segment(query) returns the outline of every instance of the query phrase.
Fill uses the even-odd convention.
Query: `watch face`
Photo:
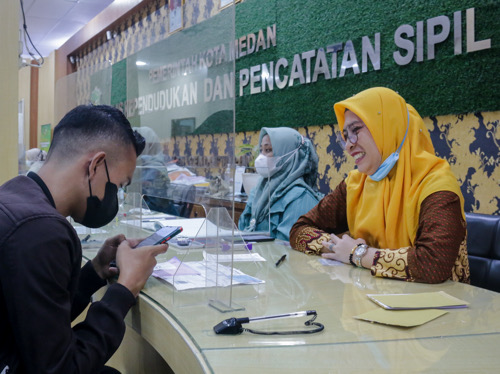
[[[365,246],[358,246],[355,251],[355,255],[358,256],[363,256],[367,250]]]

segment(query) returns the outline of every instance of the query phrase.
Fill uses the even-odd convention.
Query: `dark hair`
[[[48,160],[54,152],[70,158],[74,154],[79,154],[100,145],[107,144],[109,148],[116,148],[116,146],[122,146],[133,145],[137,156],[141,154],[145,146],[145,139],[136,131],[132,130],[130,123],[122,112],[116,108],[105,105],[80,105],[68,112],[54,129],[53,137],[47,158]]]

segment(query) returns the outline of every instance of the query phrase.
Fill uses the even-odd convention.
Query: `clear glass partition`
[[[99,105],[101,104],[112,105],[110,100],[113,87],[112,83],[113,69],[113,65],[108,61],[97,63],[91,67],[81,68],[76,72],[65,76],[58,79],[55,86],[55,111],[54,118],[56,125],[67,112],[78,105],[86,105],[90,104]]]
[[[134,182],[128,190],[142,193],[151,210],[184,218],[204,218],[211,208],[225,206],[233,217],[234,183],[232,178],[235,169],[234,132],[234,89],[235,85],[234,64],[234,10],[229,8],[207,20],[171,35],[167,38],[129,57],[117,67],[120,72],[117,76],[125,77],[126,82],[120,91],[112,94],[113,105],[118,105],[123,109],[131,123],[147,140],[146,149],[138,159]]]
[[[177,260],[173,274],[178,277],[182,272],[182,265],[194,261],[204,261],[206,268],[204,287],[215,289],[208,298],[224,298],[215,302],[231,309],[233,295],[232,289],[234,268],[232,253],[244,242],[238,227],[238,217],[244,209],[246,196],[242,174],[244,170],[236,165],[235,136],[235,43],[234,6],[230,6],[202,22],[174,33],[164,39],[112,64],[108,61],[85,68],[59,80],[56,86],[56,121],[68,111],[79,104],[105,104],[115,106],[124,112],[134,128],[146,138],[146,148],[139,157],[131,185],[119,192],[120,210],[115,220],[99,231],[80,228],[87,246],[96,246],[108,236],[120,232],[129,237],[145,236],[164,226],[183,226],[183,231],[180,236],[170,241],[170,260]],[[230,284],[222,283],[212,269],[230,268]],[[243,267],[254,274],[259,265],[250,260]],[[245,299],[256,297],[245,292]],[[245,245],[246,254],[251,254]],[[229,264],[226,258],[231,253]],[[265,229],[261,234],[269,234]]]

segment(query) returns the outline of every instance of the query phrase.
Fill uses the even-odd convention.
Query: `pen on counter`
[[[282,255],[280,259],[276,262],[275,266],[278,267],[286,258],[286,254]]]

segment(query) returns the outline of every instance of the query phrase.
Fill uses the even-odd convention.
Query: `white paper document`
[[[183,227],[182,235],[191,238],[195,238],[206,219],[204,218],[192,218],[190,219],[185,219],[163,220],[159,220],[159,223],[165,226],[179,226]],[[206,234],[201,234],[203,238]]]
[[[88,228],[84,226],[74,226],[74,228],[76,232],[78,235],[93,234],[93,235],[96,234],[106,233],[108,232],[104,229],[100,228]]]
[[[343,263],[335,260],[331,259],[320,258],[319,261],[322,265],[327,266],[339,266],[344,265]]]
[[[155,227],[155,223],[159,223],[163,222],[162,226],[173,226],[170,224],[166,224],[167,221],[172,220],[177,218],[176,216],[165,214],[145,214],[141,217],[133,218],[129,218],[121,220],[121,223],[129,225],[136,227],[141,227],[144,229],[152,231],[156,231],[158,227]]]
[[[231,268],[214,262],[197,261],[182,263],[176,256],[170,260],[156,265],[152,275],[158,278],[162,279],[171,284],[179,291],[198,288],[219,287],[226,287],[231,285],[231,273],[232,275],[232,285],[253,284],[258,284],[265,283],[263,280],[250,276],[235,268],[231,272]]]
[[[218,235],[223,236],[229,237],[233,235],[233,230],[229,228],[225,229],[218,227],[212,222],[204,218],[191,218],[187,219],[167,219],[169,220],[162,219],[157,221],[164,226],[179,226],[183,227],[182,235],[191,238],[195,238],[197,235],[202,238],[209,237],[214,237]],[[240,232],[236,229],[234,231],[235,236]]]
[[[212,262],[227,263],[231,263],[231,257],[233,257],[233,262],[246,262],[255,261],[260,262],[267,261],[258,253],[236,253],[232,256],[229,254],[218,254],[220,255],[208,253],[205,251],[203,251],[203,256],[205,260]]]

